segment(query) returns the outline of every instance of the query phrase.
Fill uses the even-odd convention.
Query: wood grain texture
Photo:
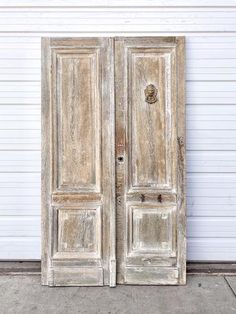
[[[129,227],[128,240],[128,250],[130,255],[138,253],[145,254],[167,255],[172,257],[176,255],[176,247],[175,249],[176,240],[175,236],[176,232],[175,213],[174,215],[175,208],[170,207],[166,206],[144,205],[143,204],[141,208],[139,205],[133,206],[128,207],[128,223]]]
[[[168,186],[169,182],[167,180],[171,179],[169,163],[171,159],[170,152],[170,138],[168,138],[171,129],[170,120],[170,98],[166,91],[170,80],[170,60],[169,55],[164,52],[162,53],[158,50],[145,48],[141,49],[130,48],[128,54],[128,98],[130,101],[128,105],[128,127],[129,157],[129,173],[130,189],[151,188]],[[145,96],[145,89],[152,83],[157,91],[157,101],[151,104],[144,100]]]
[[[185,216],[184,163],[185,159],[184,144],[185,125],[184,120],[184,39],[175,37],[156,37],[124,38],[115,38],[116,116],[116,146],[117,166],[116,170],[117,220],[117,265],[118,283],[129,284],[185,284]],[[148,85],[154,85],[157,90],[157,101],[148,103],[145,98],[145,91]]]
[[[43,110],[42,115],[43,126],[42,183],[42,209],[43,213],[42,226],[42,232],[44,237],[42,263],[42,283],[50,285],[115,285],[114,264],[115,257],[114,208],[114,186],[115,180],[114,171],[114,118],[113,79],[113,54],[112,41],[107,38],[49,38],[43,40],[43,74],[45,78],[42,91]]]
[[[51,114],[51,101],[50,96],[51,84],[50,77],[51,79],[50,50],[50,39],[45,37],[42,41],[42,91],[42,132],[41,153],[42,161],[41,182],[42,180],[41,189],[41,239],[42,243],[41,245],[42,249],[41,262],[41,279],[43,285],[52,284],[51,278],[50,265],[50,250],[51,252],[50,241],[51,237],[50,230],[50,221],[52,221],[51,214],[50,206],[51,186],[51,177],[52,173],[51,162],[51,120],[50,122]]]
[[[185,284],[185,144],[184,103],[184,39],[175,37],[144,37],[140,38],[57,38],[44,40],[43,53],[48,56],[44,69],[45,85],[43,91],[44,108],[47,112],[47,117],[43,116],[43,126],[48,139],[44,139],[42,183],[43,197],[43,232],[46,236],[43,248],[43,283],[50,285],[107,285],[114,286],[118,283],[125,284]],[[147,89],[151,86],[151,98],[147,98]],[[153,89],[155,93],[154,100],[152,96]],[[114,92],[116,96],[114,107]]]
[[[185,128],[186,128],[185,123],[185,37],[177,37],[176,55],[177,61],[176,72],[176,87],[177,93],[176,97],[177,105],[177,130],[178,152],[177,176],[178,180],[177,189],[177,207],[178,211],[177,220],[177,246],[178,256],[177,261],[179,269],[179,284],[186,284],[186,181],[186,169],[185,150],[186,144],[185,133],[186,135]]]
[[[100,257],[101,247],[101,226],[100,207],[88,209],[84,208],[74,209],[67,208],[59,209],[58,216],[58,252],[73,252],[78,253],[78,259],[85,255],[94,255]]]
[[[101,159],[100,155],[101,147],[101,102],[99,92],[99,75],[100,68],[98,56],[98,51],[93,49],[85,51],[80,48],[76,54],[76,50],[70,49],[69,51],[57,52],[57,60],[58,64],[57,69],[58,100],[57,98],[58,108],[58,137],[57,141],[58,145],[58,188],[66,189],[91,190],[99,192],[101,188]]]

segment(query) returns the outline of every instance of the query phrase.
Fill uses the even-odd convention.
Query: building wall
[[[40,259],[40,253],[40,37],[45,36],[143,36],[150,35],[155,36],[182,35],[186,36],[186,96],[187,118],[187,168],[188,260],[236,260],[236,68],[236,0],[162,0],[119,0],[89,0],[85,1],[75,0],[21,0],[0,0],[0,259]]]

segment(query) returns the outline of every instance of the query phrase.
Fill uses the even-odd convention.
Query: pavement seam
[[[236,298],[236,294],[234,290],[231,286],[230,283],[225,276],[223,276],[228,286],[232,292],[235,298]]]

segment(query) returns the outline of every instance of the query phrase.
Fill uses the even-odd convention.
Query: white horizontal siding
[[[41,36],[98,36],[129,35],[133,36],[152,35],[186,35],[186,71],[187,173],[188,237],[188,260],[236,260],[236,235],[235,231],[236,217],[236,5],[235,0],[167,0],[163,1],[137,0],[90,0],[86,1],[74,0],[41,0],[31,1],[1,0],[0,5],[0,259],[40,259],[40,78],[41,57],[40,48]]]
[[[18,0],[1,0],[1,7],[12,7],[17,8],[24,7],[28,8],[35,7],[45,7],[49,8],[54,7],[68,8],[69,7],[104,7],[108,8],[127,7],[132,7],[132,9],[139,7],[167,7],[181,7],[182,10],[184,6],[185,7],[198,7],[198,8],[211,6],[212,7],[218,7],[235,6],[235,0],[188,0],[138,0],[140,1],[134,0],[86,0],[88,1],[80,0],[51,0],[50,3],[46,0],[23,0],[19,2]]]
[[[40,232],[40,228],[39,217],[37,216],[3,216],[5,217],[1,217],[0,224],[0,237],[38,237]]]
[[[13,237],[0,237],[1,259],[4,260],[36,260],[40,259],[40,246],[41,244],[40,237],[15,237],[11,236]]]
[[[104,7],[108,8],[119,7],[132,7],[133,9],[137,7],[156,7],[154,6],[163,7],[192,7],[205,7],[212,6],[216,7],[235,6],[235,0],[224,0],[226,1],[218,0],[181,0],[128,0],[87,0],[86,2],[83,0],[51,0],[50,3],[46,0],[23,0],[19,2],[18,0],[1,0],[1,7],[12,7],[16,8],[25,7],[29,8],[34,7],[48,7],[46,8],[57,7],[65,8],[72,7],[91,7],[89,8],[97,7],[95,8]]]
[[[68,11],[63,11],[56,9],[52,12],[48,11],[37,10],[29,12],[19,8],[18,11],[14,11],[9,12],[9,9],[2,9],[0,13],[0,24],[2,31],[13,32],[17,30],[17,32],[64,32],[66,31],[73,32],[77,31],[82,32],[93,32],[96,25],[96,32],[107,32],[107,26],[109,26],[109,31],[117,31],[122,32],[127,31],[127,26],[130,31],[154,32],[155,31],[163,32],[176,30],[174,32],[181,31],[189,32],[196,31],[213,32],[220,31],[229,32],[236,31],[236,13],[234,8],[224,9],[228,12],[222,12],[216,11],[210,19],[208,15],[212,13],[212,9],[207,9],[204,11],[197,11],[176,9],[171,12],[171,8],[168,12],[160,8],[153,8],[152,11],[143,9],[135,12],[126,12],[118,9],[108,12],[104,12],[96,10],[87,10],[75,9]]]
[[[236,227],[235,229],[236,221],[236,217],[188,217],[188,223],[187,234],[189,238],[212,238],[216,239],[221,238],[236,238]]]
[[[235,238],[206,238],[197,237],[193,238],[189,238],[187,245],[188,259],[194,261],[200,260],[207,261],[235,261],[236,249],[236,242]]]

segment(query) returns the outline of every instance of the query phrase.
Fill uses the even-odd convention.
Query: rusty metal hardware
[[[145,95],[145,101],[150,104],[152,104],[156,102],[157,102],[157,89],[153,84],[149,84],[149,86],[148,84],[144,91]]]

